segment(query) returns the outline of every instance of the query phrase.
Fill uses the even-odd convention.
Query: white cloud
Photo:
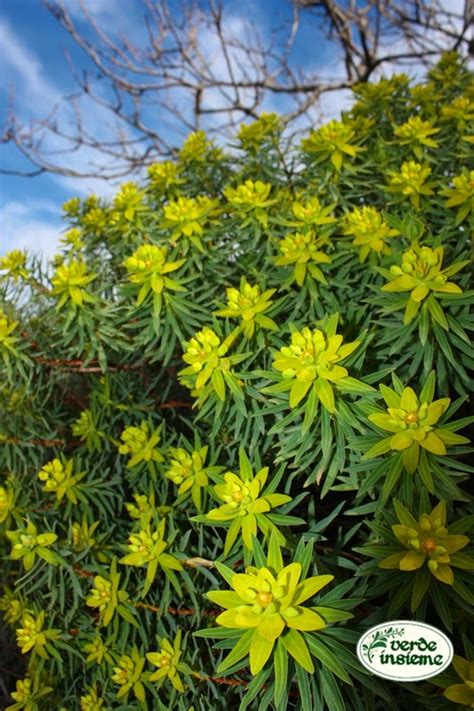
[[[0,44],[2,51],[0,58],[0,74],[15,87],[21,87],[21,91],[16,91],[15,99],[24,107],[37,110],[44,108],[50,109],[60,98],[60,91],[47,78],[43,64],[37,56],[29,48],[24,45],[18,35],[11,26],[4,18],[0,18]]]
[[[59,211],[56,205],[45,201],[27,202],[9,201],[0,207],[0,254],[4,254],[13,249],[27,249],[41,254],[45,257],[51,257],[57,250],[58,241],[63,227],[58,218]]]

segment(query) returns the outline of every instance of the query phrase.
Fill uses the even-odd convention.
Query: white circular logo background
[[[453,646],[445,634],[433,626],[421,622],[402,620],[396,620],[374,626],[362,635],[357,645],[357,655],[363,666],[379,677],[397,681],[420,681],[437,675],[449,666],[453,657]]]

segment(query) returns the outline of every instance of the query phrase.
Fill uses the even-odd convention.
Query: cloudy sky
[[[71,114],[71,102],[63,99],[77,90],[67,55],[78,70],[89,70],[92,64],[39,0],[0,0],[0,120],[3,124],[12,103],[22,122],[45,117],[56,107],[58,124],[66,126]],[[112,193],[113,185],[94,179],[81,179],[51,174],[44,174],[34,178],[0,175],[0,255],[13,248],[30,247],[49,255],[53,254],[63,226],[60,218],[61,206],[64,201],[76,195],[84,196],[91,192],[106,196]],[[226,22],[231,26],[234,35],[243,32],[247,17],[255,22],[264,36],[269,37],[272,29],[291,19],[291,6],[289,0],[224,0]],[[88,10],[107,31],[116,36],[126,34],[139,45],[146,40],[141,0],[84,0]],[[304,22],[301,27],[292,57],[294,63],[308,70],[317,70],[327,77],[334,77],[341,70],[333,49],[314,25]],[[107,140],[113,134],[110,118],[95,105],[84,104],[84,115],[89,131]],[[32,168],[13,145],[1,146],[1,165],[12,170]],[[327,94],[325,117],[337,116],[348,103],[347,96]],[[64,0],[79,29],[87,36],[88,27],[80,8],[80,0]],[[89,151],[80,150],[67,157],[70,168],[82,169],[92,159]],[[153,115],[154,127],[161,132],[172,132],[172,127]],[[212,54],[213,37],[201,38],[206,50]],[[284,98],[280,103],[264,107],[268,110],[285,110]],[[47,147],[56,151],[60,146],[50,141]],[[179,135],[174,142],[179,144],[184,136]],[[458,5],[462,0],[448,0]]]

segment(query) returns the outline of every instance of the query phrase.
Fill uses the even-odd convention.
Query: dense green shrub
[[[71,200],[63,207],[70,229],[62,236],[60,253],[46,269],[37,257],[13,251],[1,259],[0,363],[1,519],[4,588],[0,608],[12,633],[7,643],[18,680],[9,709],[259,709],[356,709],[452,708],[473,703],[466,657],[473,659],[465,634],[472,617],[472,558],[469,554],[467,400],[470,388],[469,239],[474,198],[474,174],[469,165],[474,107],[470,74],[452,53],[428,73],[427,82],[412,86],[404,74],[358,87],[352,110],[296,142],[286,138],[282,119],[269,113],[242,130],[224,152],[200,133],[189,136],[175,160],[151,166],[144,186],[126,182],[109,204],[95,197]],[[370,675],[358,662],[353,647],[370,625],[402,617],[428,621],[449,633],[458,656],[454,670],[422,684],[394,684]]]

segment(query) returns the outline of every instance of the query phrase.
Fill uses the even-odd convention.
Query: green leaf
[[[308,634],[306,637],[311,654],[315,657],[332,672],[342,680],[347,683],[352,685],[350,678],[335,656],[325,645],[325,644],[313,635]]]
[[[218,674],[222,674],[246,656],[249,652],[252,639],[254,633],[254,629],[249,629],[243,634],[230,653],[218,666],[216,672]]]
[[[290,628],[280,639],[287,651],[295,660],[303,668],[310,673],[314,673],[314,667],[304,636],[296,630]]]
[[[287,686],[288,666],[288,655],[285,647],[280,637],[277,642],[274,655],[274,676],[275,682],[273,699],[276,707],[281,703],[284,697],[288,692]]]

